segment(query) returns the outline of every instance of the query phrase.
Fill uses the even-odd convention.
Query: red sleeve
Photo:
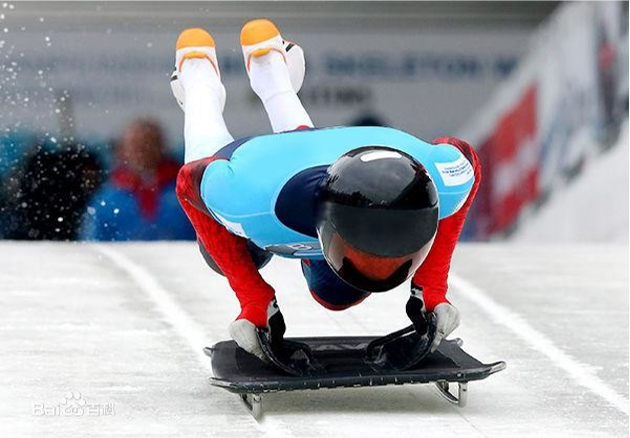
[[[267,323],[267,307],[274,295],[274,289],[264,281],[253,262],[246,246],[246,239],[232,234],[212,217],[201,197],[200,192],[201,179],[206,168],[211,162],[221,158],[210,157],[186,164],[180,169],[177,180],[177,196],[185,212],[196,231],[198,239],[225,275],[240,302],[241,312],[237,319],[245,318],[257,326],[264,327]]]
[[[470,145],[458,139],[450,137],[442,137],[434,140],[432,144],[449,144],[458,148],[469,161],[473,167],[475,180],[467,199],[463,206],[454,214],[441,220],[438,225],[437,234],[433,246],[426,259],[416,272],[412,280],[413,284],[422,288],[427,311],[433,311],[438,304],[449,301],[446,299],[447,287],[447,280],[453,253],[465,222],[466,217],[477,191],[481,180],[481,171],[478,157]]]

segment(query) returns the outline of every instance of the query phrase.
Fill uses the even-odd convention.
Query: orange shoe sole
[[[189,28],[180,33],[176,43],[176,50],[189,47],[215,47],[215,43],[213,38],[208,32],[203,29],[199,28]]]
[[[277,36],[281,34],[275,24],[269,20],[265,19],[257,19],[248,22],[244,25],[241,31],[240,38],[241,45],[246,46],[257,44]]]

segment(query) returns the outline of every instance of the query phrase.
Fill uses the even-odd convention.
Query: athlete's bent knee
[[[266,266],[274,255],[270,252],[260,248],[248,240],[246,244],[247,249],[255,266],[259,270]],[[209,267],[217,273],[221,275],[225,275],[221,269],[204,246],[200,240],[198,240],[198,246],[204,260]]]

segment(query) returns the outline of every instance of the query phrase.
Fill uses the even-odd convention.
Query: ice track
[[[466,350],[483,361],[507,360],[509,369],[481,382],[471,382],[468,407],[460,409],[443,400],[432,386],[416,386],[327,390],[266,395],[264,422],[256,423],[234,395],[208,385],[209,363],[200,348],[227,337],[227,325],[238,312],[236,300],[223,279],[206,268],[194,245],[166,243],[102,245],[0,242],[0,383],[0,437],[78,436],[251,437],[377,436],[416,437],[423,436],[573,436],[628,436],[628,246],[525,246],[490,244],[461,245],[455,256],[449,299],[461,309],[463,322],[455,335],[464,339]],[[380,334],[405,326],[406,289],[371,297],[359,307],[338,314],[321,308],[308,294],[297,263],[275,259],[262,273],[275,287],[291,336],[365,334]],[[75,402],[75,411],[60,409]]]

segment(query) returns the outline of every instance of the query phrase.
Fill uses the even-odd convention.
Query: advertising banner
[[[607,14],[602,13],[600,4],[582,3],[564,5],[544,24],[533,39],[530,52],[517,71],[498,91],[490,103],[465,126],[459,135],[479,147],[484,178],[467,233],[469,238],[484,238],[503,235],[512,231],[520,215],[526,207],[543,203],[556,188],[577,175],[591,157],[599,153],[627,110],[627,90],[625,97],[619,91],[628,80],[621,77],[621,62],[625,61],[627,73],[627,43],[624,49],[617,35],[623,34],[623,27],[616,23],[625,19],[610,10],[621,12],[623,2],[604,2]]]
[[[315,23],[304,28],[283,26],[283,34],[300,44],[306,52],[307,74],[300,96],[317,126],[352,124],[366,116],[428,139],[451,134],[484,102],[488,93],[511,73],[524,53],[529,29],[441,28],[397,28],[394,22],[386,23],[376,32],[352,24],[322,27]],[[81,138],[115,138],[134,117],[149,116],[159,119],[174,147],[182,147],[183,114],[172,98],[169,83],[174,61],[174,43],[183,26],[177,25],[153,27],[135,22],[133,18],[103,20],[89,26],[81,26],[80,17],[48,23],[47,17],[34,18],[23,26],[12,23],[13,10],[5,10],[0,22],[0,44],[4,58],[0,83],[0,128],[13,131],[34,130],[57,136],[64,126]],[[217,44],[218,58],[227,92],[226,121],[234,137],[271,132],[262,106],[249,87],[239,44],[239,27],[227,28],[219,23],[211,29]]]

